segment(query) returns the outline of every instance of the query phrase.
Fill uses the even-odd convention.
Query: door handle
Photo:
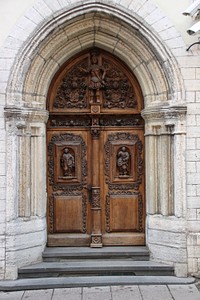
[[[91,204],[92,200],[92,186],[91,185],[87,185],[88,196],[88,200]]]

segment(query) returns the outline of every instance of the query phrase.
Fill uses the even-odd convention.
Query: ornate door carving
[[[104,51],[95,48],[82,53],[65,64],[54,78],[50,88],[48,106],[50,113],[47,130],[48,218],[48,244],[60,246],[83,246],[100,247],[104,245],[144,245],[144,154],[143,121],[140,115],[142,104],[142,95],[137,81],[132,73],[121,61]]]

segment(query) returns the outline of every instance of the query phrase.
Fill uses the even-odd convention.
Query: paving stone
[[[105,286],[107,287],[95,287],[83,288],[83,295],[82,300],[112,300],[111,290],[109,286]]]
[[[138,286],[117,286],[115,287],[111,287],[112,295],[112,300],[131,300],[142,300],[142,299],[139,288]]]
[[[0,292],[0,299],[3,300],[21,300],[24,293],[24,291],[17,291],[15,292]]]
[[[82,294],[82,288],[66,288],[62,289],[55,289],[53,295],[52,300],[64,300],[62,299],[69,300],[81,300]]]
[[[170,285],[168,286],[171,293],[175,300],[200,300],[200,293],[194,284],[192,285],[185,285],[181,286],[177,285]]]
[[[34,300],[38,299],[39,300],[39,299],[44,300],[51,300],[52,298],[53,290],[51,289],[47,289],[49,290],[31,290],[25,291],[24,296],[23,294],[22,300]]]
[[[150,285],[152,286],[147,285],[145,286],[141,286],[139,287],[143,298],[141,299],[148,300],[154,300],[156,299],[161,300],[159,299],[168,300],[174,300],[171,295],[167,287],[168,286],[160,285]]]

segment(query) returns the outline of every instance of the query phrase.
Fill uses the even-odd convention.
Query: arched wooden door
[[[144,223],[145,215],[144,192],[144,125],[140,113],[143,103],[141,91],[136,79],[130,71],[119,59],[100,49],[95,48],[84,52],[67,62],[56,75],[52,83],[49,91],[48,108],[50,115],[47,127],[47,171],[48,201],[48,246],[83,246],[100,247],[104,245],[144,245]]]

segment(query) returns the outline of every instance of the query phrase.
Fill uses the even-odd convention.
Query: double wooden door
[[[50,89],[49,104],[50,115],[47,130],[48,218],[48,246],[82,246],[101,247],[105,245],[144,245],[144,144],[143,121],[139,114],[141,107],[141,95],[138,84],[129,70],[118,60],[100,49],[92,49],[74,58],[64,66],[54,80]]]

